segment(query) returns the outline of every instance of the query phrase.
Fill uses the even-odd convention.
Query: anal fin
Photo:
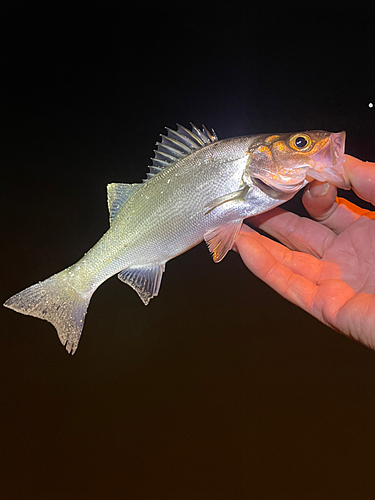
[[[162,276],[165,269],[165,262],[164,264],[135,268],[128,268],[122,271],[118,275],[119,279],[133,288],[138,294],[145,305],[149,304],[150,299],[158,295],[161,283]]]
[[[205,234],[204,238],[212,255],[214,262],[217,263],[224,259],[225,255],[231,250],[239,232],[242,224],[242,219],[229,222]]]

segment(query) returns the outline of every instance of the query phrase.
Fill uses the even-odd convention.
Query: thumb
[[[303,195],[302,200],[304,206],[311,216],[311,217],[320,222],[324,221],[326,219],[334,212],[337,207],[336,199],[337,193],[336,187],[326,182],[313,181],[312,183],[308,184]]]

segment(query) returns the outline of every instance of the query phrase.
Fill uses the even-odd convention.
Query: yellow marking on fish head
[[[264,141],[265,144],[268,145],[272,144],[273,143],[279,139],[281,137],[278,135],[271,135],[267,137],[266,138]]]

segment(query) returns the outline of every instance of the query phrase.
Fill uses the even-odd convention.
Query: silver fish
[[[176,131],[167,128],[167,134],[158,143],[147,178],[140,184],[111,183],[107,186],[110,227],[98,242],[75,264],[45,280],[34,285],[9,298],[4,305],[18,312],[47,320],[55,326],[59,337],[69,353],[74,354],[78,346],[90,298],[98,286],[114,274],[136,291],[145,304],[158,294],[166,262],[205,240],[215,262],[220,262],[233,246],[244,219],[269,210],[288,200],[313,178],[347,189],[351,187],[343,169],[345,132],[333,133],[322,131],[257,135],[218,140],[216,133],[204,127],[200,130],[193,125],[191,130],[179,125]]]

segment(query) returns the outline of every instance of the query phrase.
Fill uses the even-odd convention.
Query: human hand
[[[276,242],[243,225],[236,242],[236,247],[247,268],[281,295],[332,328],[370,347],[375,350],[375,212],[362,209],[344,199],[336,197],[337,191],[335,186],[315,181],[307,186],[302,198],[304,206],[314,220],[298,216],[279,208],[249,219],[250,223],[278,239],[282,244]],[[361,198],[375,205],[375,163],[365,162],[347,155],[344,167],[355,193]]]

